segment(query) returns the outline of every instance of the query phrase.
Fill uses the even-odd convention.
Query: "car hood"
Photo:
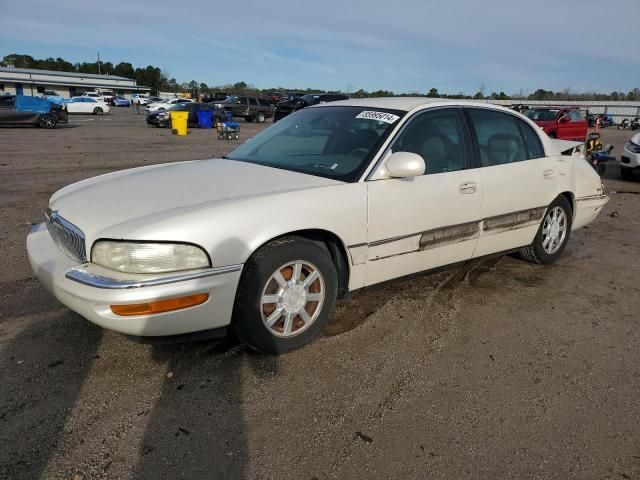
[[[88,179],[63,188],[51,197],[49,207],[82,230],[89,241],[121,232],[124,239],[128,232],[175,215],[188,214],[230,202],[277,193],[342,184],[340,181],[243,162],[221,159],[210,159],[151,166],[125,170]]]

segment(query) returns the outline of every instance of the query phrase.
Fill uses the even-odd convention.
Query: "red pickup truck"
[[[577,107],[535,107],[522,112],[539,126],[552,138],[567,140],[585,141],[588,134],[588,122]]]

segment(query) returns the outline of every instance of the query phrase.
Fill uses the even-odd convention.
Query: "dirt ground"
[[[71,182],[110,171],[147,164],[225,155],[237,142],[219,141],[212,131],[195,130],[186,138],[173,137],[169,131],[145,126],[144,119],[123,108],[105,117],[73,117],[68,127],[51,130],[27,128],[0,128],[0,367],[0,478],[5,479],[331,479],[517,478],[640,479],[640,183],[616,181],[617,169],[610,167],[605,184],[612,197],[603,214],[589,227],[575,232],[561,260],[551,267],[535,266],[510,257],[469,265],[452,271],[397,282],[342,300],[322,337],[300,351],[276,358],[254,354],[231,341],[159,346],[141,345],[99,328],[63,307],[34,280],[26,258],[25,239],[30,223],[41,221],[50,194]],[[615,144],[618,155],[630,133],[605,129],[604,139]],[[263,127],[242,123],[242,135],[245,139]]]

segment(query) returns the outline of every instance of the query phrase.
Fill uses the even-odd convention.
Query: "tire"
[[[264,123],[266,119],[265,115],[263,112],[259,112],[256,117],[256,121],[259,123]]]
[[[233,138],[233,134],[231,133],[227,133],[226,137],[228,141],[229,140],[232,140]]]
[[[337,273],[329,252],[324,245],[302,237],[291,236],[274,240],[257,250],[245,264],[235,300],[232,325],[239,338],[252,349],[269,354],[281,354],[297,349],[311,341],[320,331],[332,312],[335,304],[338,281]],[[314,279],[308,287],[303,285],[304,279],[314,275]],[[295,265],[299,265],[298,282],[293,281]],[[320,300],[306,300],[308,294]],[[262,302],[265,297],[276,301]],[[280,282],[274,279],[280,274]],[[303,312],[306,321],[298,312]],[[271,326],[266,325],[267,320],[271,322]]]
[[[41,115],[38,119],[38,124],[41,128],[50,129],[54,128],[57,124],[57,120],[54,116],[49,114],[44,114],[46,115]]]
[[[534,239],[530,245],[521,249],[519,253],[521,258],[532,263],[549,265],[553,263],[559,258],[567,244],[571,232],[572,220],[572,210],[568,200],[562,194],[554,200],[545,211],[544,216]],[[557,231],[553,226],[551,232],[548,231],[549,224],[552,220],[555,212],[564,214],[563,220],[560,224]],[[554,238],[559,241],[554,245],[553,234],[557,232],[561,237],[560,239]],[[551,241],[547,240],[551,235]]]
[[[633,169],[624,167],[621,167],[620,170],[622,179],[628,181],[632,181],[635,179],[634,176]]]
[[[95,109],[94,107],[93,114],[96,115],[102,115],[103,113],[103,109],[100,107],[96,107]]]
[[[225,136],[224,133],[220,133],[218,136],[218,137],[220,140],[224,139]]]

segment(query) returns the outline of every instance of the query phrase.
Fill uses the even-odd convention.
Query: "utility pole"
[[[99,50],[97,56],[98,73],[100,76],[101,71],[100,70],[100,61]]]

